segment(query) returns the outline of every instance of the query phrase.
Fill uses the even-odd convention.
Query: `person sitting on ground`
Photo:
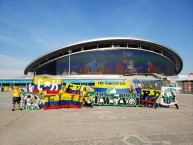
[[[94,98],[88,94],[88,96],[85,96],[83,99],[83,106],[85,107],[89,107],[93,108],[94,104],[94,101],[92,99]]]
[[[32,100],[32,106],[37,107],[38,110],[39,108],[39,102],[40,100],[38,96],[34,96],[34,100]]]
[[[31,100],[31,96],[29,95],[28,94],[26,101],[26,106],[31,106],[32,104]]]

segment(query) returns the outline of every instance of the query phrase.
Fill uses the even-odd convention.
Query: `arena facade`
[[[102,38],[85,41],[80,42],[57,49],[42,55],[33,61],[25,68],[24,73],[25,75],[31,74],[42,75],[40,74],[59,75],[100,75],[120,75],[143,74],[159,74],[163,76],[171,76],[178,75],[181,71],[183,67],[183,62],[179,54],[169,47],[153,41],[142,39],[126,37],[113,37],[111,38]]]

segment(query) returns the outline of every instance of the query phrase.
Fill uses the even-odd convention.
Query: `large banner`
[[[67,83],[64,89],[64,93],[60,94],[52,95],[46,95],[44,98],[44,110],[50,109],[65,108],[80,108],[83,98],[86,93],[85,86],[81,85],[77,85],[69,83]]]
[[[173,105],[177,104],[176,93],[177,95],[177,89],[173,87],[162,87],[161,89],[162,91],[160,100],[160,104],[163,105],[168,106],[169,105]]]
[[[47,94],[58,94],[60,89],[61,89],[62,79],[58,78],[55,78],[43,76],[35,76],[33,80],[34,84],[34,92],[37,93],[44,88],[45,88],[45,89],[47,92]]]
[[[40,109],[39,104],[40,100],[40,96],[39,94],[27,92],[23,91],[21,94],[21,106],[22,110],[38,110]]]
[[[136,106],[136,94],[129,93],[121,94],[111,93],[113,94],[103,93],[95,93],[94,96],[94,104],[100,106],[128,106],[132,107]]]
[[[161,93],[161,90],[147,89],[142,89],[142,91],[139,99],[139,103],[141,103],[140,105],[148,107],[153,107],[153,105],[156,109],[157,105],[156,104],[157,100]]]
[[[96,92],[103,93],[101,92],[106,93],[128,93],[130,89],[130,83],[128,81],[124,82],[100,82],[96,81],[95,83],[95,87],[94,91]]]
[[[54,95],[46,95],[44,98],[44,110],[50,109],[65,108],[79,108],[81,107],[81,103],[83,98],[83,95],[77,94],[63,93],[65,94],[58,95],[60,94]]]

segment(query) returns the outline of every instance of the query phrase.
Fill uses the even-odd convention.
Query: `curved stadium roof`
[[[59,48],[42,55],[33,61],[29,64],[27,66],[24,71],[24,74],[27,74],[29,72],[33,72],[38,68],[61,57],[68,56],[70,51],[71,54],[83,51],[100,49],[109,48],[113,48],[113,46],[117,48],[123,48],[123,47],[147,51],[153,52],[163,56],[169,59],[174,65],[176,70],[176,74],[179,74],[181,71],[183,66],[183,62],[181,58],[178,53],[177,53],[173,50],[167,46],[163,45],[159,43],[148,40],[135,38],[121,37],[111,37],[109,38],[102,38],[89,40],[76,43],[63,47]]]

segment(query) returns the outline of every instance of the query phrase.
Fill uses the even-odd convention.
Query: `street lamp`
[[[70,74],[70,55],[72,51],[71,50],[67,51],[69,52],[69,76]]]

